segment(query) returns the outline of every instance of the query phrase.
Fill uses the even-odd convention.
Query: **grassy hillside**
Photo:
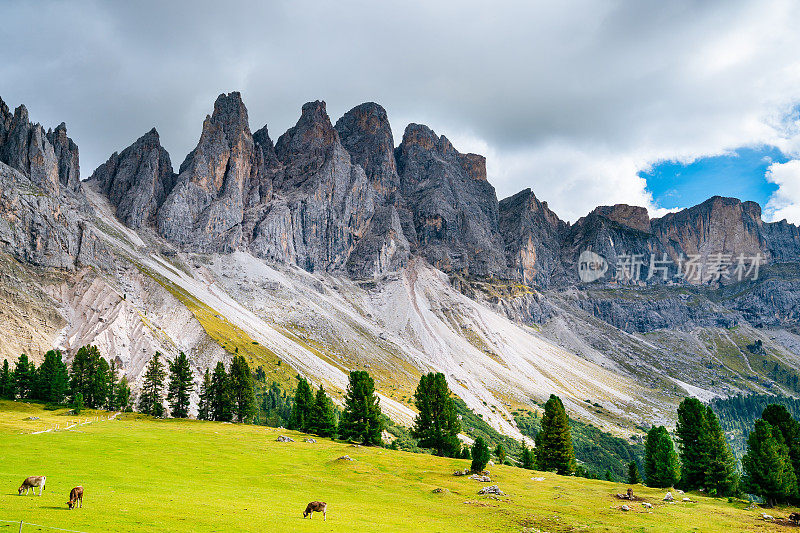
[[[356,447],[319,438],[317,443],[304,443],[302,434],[254,426],[190,421],[152,420],[136,415],[122,415],[117,419],[91,422],[93,414],[86,414],[89,423],[64,432],[65,422],[74,419],[60,411],[44,411],[36,407],[0,401],[0,520],[17,520],[80,531],[331,531],[444,532],[483,531],[529,531],[570,532],[778,531],[780,527],[758,520],[759,510],[745,510],[746,503],[692,496],[698,503],[663,504],[663,491],[637,487],[636,492],[654,504],[652,513],[635,503],[631,512],[623,513],[612,494],[624,491],[624,485],[532,472],[512,467],[492,466],[491,477],[508,496],[496,498],[476,494],[484,484],[450,474],[468,462],[383,449]],[[27,475],[48,475],[47,487],[42,497],[17,497],[16,488]],[[307,501],[322,500],[329,504],[328,520],[303,520],[301,514]],[[69,512],[65,504],[70,487],[80,484],[85,488],[85,508]],[[280,432],[296,439],[294,443],[274,442]],[[33,434],[58,424],[63,430]],[[347,453],[354,461],[336,460]],[[771,514],[786,515],[786,508]],[[443,493],[433,493],[436,488],[448,489]],[[24,420],[32,415],[40,420]]]

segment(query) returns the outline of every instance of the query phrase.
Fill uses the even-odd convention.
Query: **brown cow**
[[[70,491],[69,500],[67,504],[70,510],[77,507],[79,503],[82,509],[82,501],[84,490],[82,486],[79,486],[74,488]]]
[[[322,512],[323,514],[324,520],[326,520],[326,508],[327,504],[325,502],[313,501],[308,504],[303,514],[303,518],[309,517],[310,520],[314,512]]]
[[[18,494],[22,496],[23,492],[27,495],[29,489],[31,490],[33,495],[35,495],[35,488],[38,487],[40,488],[39,496],[41,496],[43,488],[45,488],[46,476],[30,476],[24,480],[22,484],[18,490]]]
[[[796,513],[793,513],[789,514],[788,519],[792,522],[797,525],[800,521],[800,513],[794,512]]]

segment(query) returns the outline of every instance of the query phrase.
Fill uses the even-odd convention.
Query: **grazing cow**
[[[27,495],[29,489],[31,490],[33,495],[35,495],[35,488],[38,487],[40,488],[39,496],[41,496],[43,488],[45,488],[46,476],[30,476],[24,480],[22,484],[18,490],[18,494],[22,496],[23,492]]]
[[[311,520],[313,512],[322,512],[323,514],[324,520],[326,520],[326,508],[327,504],[325,502],[313,501],[308,504],[303,514],[303,518],[309,517]]]
[[[79,486],[74,488],[70,491],[69,500],[67,504],[70,510],[77,507],[79,503],[82,509],[82,501],[84,490],[82,486]]]

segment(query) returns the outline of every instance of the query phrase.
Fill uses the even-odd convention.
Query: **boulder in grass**
[[[497,485],[490,485],[479,490],[478,494],[485,495],[505,495],[505,493],[501,491]]]
[[[652,509],[653,507],[653,505],[648,502],[644,502],[643,501],[642,506],[648,509]]]
[[[469,479],[475,480],[484,483],[489,483],[491,482],[491,478],[489,476],[477,474],[472,474],[474,475],[469,476]]]
[[[287,436],[281,435],[276,439],[276,442],[295,442],[294,439],[291,438]]]
[[[631,510],[629,506],[627,505],[622,505],[619,509],[625,512],[626,512]]]
[[[338,458],[337,461],[352,461],[355,459],[352,459],[349,455],[345,455]]]
[[[668,492],[665,496],[663,500],[666,501],[670,502],[674,501],[674,499],[671,492]]]
[[[306,438],[302,441],[308,443],[316,443],[317,441],[315,439],[311,438]]]

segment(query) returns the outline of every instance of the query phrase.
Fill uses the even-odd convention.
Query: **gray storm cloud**
[[[52,127],[64,120],[80,147],[83,176],[155,125],[176,166],[197,141],[202,122],[219,92],[242,91],[253,130],[267,124],[274,137],[294,124],[304,101],[324,99],[333,120],[362,101],[377,101],[386,108],[398,141],[407,122],[423,122],[452,139],[458,148],[486,154],[490,177],[501,198],[529,186],[565,219],[574,220],[596,205],[623,202],[644,205],[658,212],[638,172],[663,159],[689,160],[747,145],[774,144],[793,157],[800,151],[800,142],[781,119],[800,98],[800,11],[792,2],[388,2],[162,2],[110,3],[74,2],[1,4],[3,55],[0,65],[0,95],[11,107],[25,102],[33,119]]]

